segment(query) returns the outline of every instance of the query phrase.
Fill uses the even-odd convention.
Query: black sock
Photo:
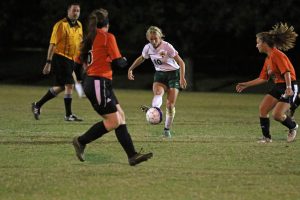
[[[36,106],[40,108],[48,101],[52,99],[57,96],[57,95],[52,88],[50,89],[49,89],[45,95],[37,102],[36,101]]]
[[[262,131],[264,137],[272,139],[271,138],[270,132],[269,130],[270,126],[270,122],[269,118],[264,118],[260,117],[260,123]]]
[[[280,122],[285,126],[290,129],[292,129],[296,127],[296,123],[295,122],[291,120],[291,118],[287,116],[287,117],[284,121]]]
[[[115,133],[117,138],[119,142],[122,146],[126,153],[128,157],[129,159],[137,153],[135,150],[130,134],[128,132],[126,124],[121,124],[116,130],[115,128]]]
[[[66,116],[70,116],[72,113],[71,109],[72,99],[72,95],[70,94],[65,94],[64,100],[65,108]]]
[[[78,140],[80,144],[85,145],[99,138],[104,135],[104,134],[108,132],[104,125],[103,121],[102,121],[93,125],[87,132],[82,135],[78,137]]]

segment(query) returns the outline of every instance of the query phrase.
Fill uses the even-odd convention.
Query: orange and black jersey
[[[75,24],[72,24],[68,18],[64,18],[56,23],[53,28],[52,35],[51,34],[50,44],[54,44],[55,48],[54,53],[61,55],[68,58],[72,60],[74,60],[77,55],[78,57],[78,53],[80,49],[80,43],[82,42],[83,34],[82,28],[82,24],[77,20]]]
[[[112,70],[111,65],[112,61],[118,58],[119,58],[123,57],[121,55],[114,35],[110,33],[104,31],[100,29],[97,29],[97,33],[94,40],[92,47],[92,48],[89,52],[88,60],[87,75],[90,76],[103,77],[112,80]]]
[[[288,57],[281,51],[276,48],[273,48],[271,53],[270,55],[266,57],[263,68],[261,71],[259,78],[266,80],[269,80],[270,77],[272,77],[274,82],[277,83],[285,83],[285,80],[284,75],[286,72],[290,72],[291,80],[291,81],[295,81],[296,80],[296,76],[294,68]]]

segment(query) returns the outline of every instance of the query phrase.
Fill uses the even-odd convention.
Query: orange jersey
[[[285,80],[284,75],[286,72],[290,72],[291,80],[291,81],[295,81],[296,80],[296,76],[294,68],[292,64],[286,55],[281,51],[274,47],[271,53],[265,60],[265,62],[262,70],[260,74],[259,78],[266,80],[267,80],[271,77],[275,83],[285,83]]]
[[[94,40],[92,47],[92,48],[89,53],[89,61],[87,69],[87,74],[88,76],[92,76],[103,77],[112,80],[112,73],[111,64],[112,60],[122,57],[121,55],[114,35],[110,33],[104,31],[100,29],[97,29],[97,33]]]

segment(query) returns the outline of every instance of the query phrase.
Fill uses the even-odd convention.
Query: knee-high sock
[[[155,95],[153,98],[152,103],[152,107],[156,107],[160,108],[162,104],[162,96],[160,95]]]
[[[52,99],[56,97],[57,95],[57,93],[52,89],[54,88],[50,88],[44,96],[37,102],[36,101],[36,106],[40,108],[41,106],[42,108],[43,104]]]
[[[287,116],[285,120],[281,122],[283,125],[290,129],[294,129],[296,126],[296,122],[292,121],[290,117]]]
[[[171,126],[173,122],[175,115],[175,107],[172,108],[174,109],[170,109],[166,108],[166,114],[165,127],[166,129],[170,129]]]
[[[115,128],[115,133],[118,140],[121,145],[126,153],[128,157],[129,158],[130,158],[136,154],[136,153],[130,134],[128,132],[126,124],[121,124],[116,130]]]
[[[102,121],[93,125],[87,132],[82,135],[78,137],[78,140],[80,144],[85,145],[99,138],[104,135],[104,134],[108,132],[104,125],[103,121]]]
[[[70,116],[72,113],[71,104],[72,106],[72,94],[65,94],[64,101],[65,106],[65,110],[66,116]]]
[[[260,124],[262,131],[262,133],[264,137],[269,138],[271,139],[270,130],[269,132],[270,122],[269,118],[264,118],[260,117]]]

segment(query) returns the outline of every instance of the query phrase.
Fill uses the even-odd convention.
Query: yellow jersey
[[[83,35],[82,24],[77,20],[75,24],[72,24],[68,18],[64,18],[56,23],[53,28],[52,34],[51,35],[50,44],[54,44],[55,48],[54,53],[61,55],[68,58],[75,61],[75,57],[78,56],[78,52],[80,51],[80,45],[82,41]]]

